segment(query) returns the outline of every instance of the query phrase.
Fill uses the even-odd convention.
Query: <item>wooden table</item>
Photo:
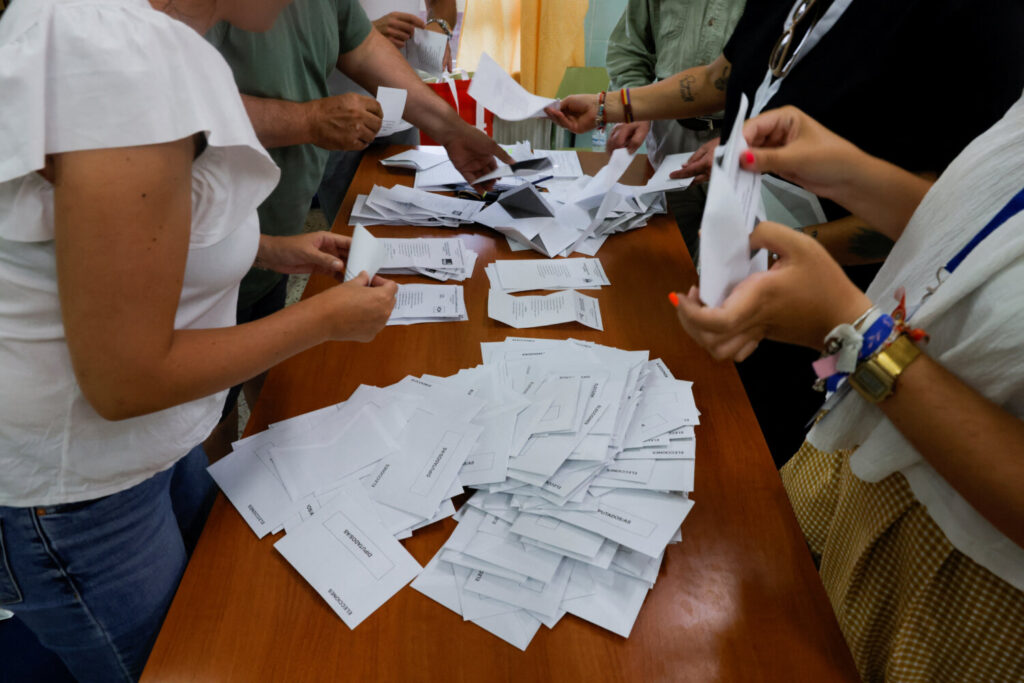
[[[460,682],[754,680],[821,681],[858,680],[857,673],[733,365],[715,362],[683,333],[666,298],[669,290],[684,291],[696,281],[695,271],[673,219],[659,215],[642,229],[610,238],[599,253],[612,285],[597,292],[606,329],[602,333],[574,323],[519,332],[486,317],[487,281],[482,268],[496,258],[537,258],[535,252],[510,253],[503,237],[486,230],[457,230],[480,255],[474,276],[463,284],[470,322],[388,327],[370,344],[328,343],[301,354],[271,370],[248,427],[251,434],[271,423],[346,399],[360,383],[388,386],[409,374],[447,375],[480,362],[479,343],[517,335],[554,338],[576,337],[626,349],[650,349],[652,358],[662,358],[678,378],[692,380],[703,423],[697,430],[696,506],[682,527],[683,542],[669,547],[658,578],[627,640],[567,614],[552,631],[543,627],[523,653],[407,586],[352,632],[271,546],[276,538],[257,539],[223,496],[219,496],[143,675],[143,681],[443,681]],[[345,223],[356,193],[368,193],[373,184],[411,183],[412,172],[386,169],[377,163],[383,151],[366,154],[334,229],[351,234]],[[434,555],[456,525],[449,519],[417,532],[404,544],[422,565]],[[455,233],[405,226],[372,229],[378,235],[406,237]],[[624,181],[639,185],[648,170],[645,159],[635,160]],[[593,175],[607,155],[584,153],[584,170]],[[333,284],[326,278],[312,278],[306,296]],[[402,277],[398,280],[424,282],[424,278]]]

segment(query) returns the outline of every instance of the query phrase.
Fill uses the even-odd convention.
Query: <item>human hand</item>
[[[551,105],[544,110],[547,115],[560,126],[576,133],[582,133],[594,129],[596,125],[596,117],[598,106],[598,95],[585,94],[583,95],[572,95],[562,100],[556,105]]]
[[[754,351],[761,339],[768,338],[821,350],[826,335],[839,324],[853,322],[871,306],[871,300],[849,280],[839,266],[815,239],[777,223],[761,222],[750,235],[750,249],[764,248],[779,254],[779,258],[767,272],[751,275],[737,285],[719,308],[705,307],[699,299],[699,290],[693,286],[684,297],[673,293],[678,317],[686,332],[715,358],[742,361]]]
[[[856,146],[832,132],[795,107],[787,106],[761,114],[745,123],[743,132],[750,149],[741,154],[740,164],[744,169],[761,173],[773,173],[820,196],[834,196],[836,189],[849,181],[853,158],[863,154]]]
[[[514,163],[514,159],[485,133],[458,118],[456,125],[456,133],[449,138],[445,145],[449,158],[470,184],[476,178],[491,172],[497,168],[495,157],[508,164]],[[493,185],[493,180],[480,188],[487,189]]]
[[[398,285],[393,281],[376,275],[371,283],[367,274],[364,270],[358,276],[347,282],[335,286],[316,295],[312,299],[325,306],[324,313],[328,326],[327,333],[328,339],[339,341],[353,341],[366,342],[371,341],[386,324],[394,307]]]
[[[676,179],[694,177],[693,183],[700,183],[709,181],[715,151],[720,141],[720,136],[708,141],[698,148],[680,169],[669,174],[669,178]]]
[[[650,129],[651,125],[649,121],[636,121],[631,123],[620,123],[615,125],[606,143],[606,151],[610,153],[617,149],[625,147],[632,155],[643,143]]]
[[[323,273],[339,277],[344,268],[343,255],[347,254],[352,238],[323,231],[292,236],[283,236],[261,235],[256,262],[257,266],[287,274],[310,273]]]
[[[442,62],[443,71],[450,72],[452,68],[451,48],[450,39],[446,45],[444,56]],[[444,34],[448,39],[448,37],[437,23],[432,23],[426,26],[426,30]]]
[[[419,16],[403,12],[392,12],[372,22],[375,28],[399,49],[403,48],[405,42],[412,37],[415,28],[427,28],[424,21]]]
[[[312,143],[327,150],[363,150],[372,142],[382,123],[382,110],[379,103],[371,97],[355,93],[348,93],[340,95],[327,97],[306,103]]]

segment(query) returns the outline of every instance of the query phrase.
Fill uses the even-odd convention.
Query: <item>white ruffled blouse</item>
[[[191,234],[183,286],[175,321],[176,329],[233,326],[239,281],[254,261],[260,235],[255,209],[277,183],[279,172],[257,140],[226,62],[197,32],[139,0],[23,0],[10,6],[0,23],[0,225],[0,505],[25,506],[78,502],[122,491],[167,468],[207,436],[219,418],[224,392],[141,417],[111,423],[100,417],[82,395],[71,366],[59,305],[54,243],[53,187],[36,172],[44,167],[46,156],[65,152],[164,143],[204,133],[209,146],[193,164]]]

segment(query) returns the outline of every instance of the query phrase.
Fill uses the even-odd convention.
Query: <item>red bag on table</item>
[[[471,80],[451,80],[427,84],[443,99],[457,110],[461,118],[469,124],[481,129],[489,136],[493,136],[493,113],[484,109],[467,93]],[[439,145],[421,129],[420,134],[420,145]],[[455,93],[453,96],[453,85]]]

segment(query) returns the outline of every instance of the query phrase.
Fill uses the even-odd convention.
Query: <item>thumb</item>
[[[368,275],[366,271],[361,271],[357,276],[348,281],[348,282],[353,284],[355,286],[369,286],[370,283]]]
[[[331,254],[316,248],[311,248],[308,253],[309,262],[314,265],[330,273],[339,272],[344,269],[344,265],[342,261],[335,256]]]
[[[761,173],[773,173],[784,176],[789,174],[793,156],[789,147],[781,147],[777,148],[754,148],[745,150],[740,156],[740,166],[745,170]]]
[[[779,254],[781,258],[790,255],[799,248],[801,238],[805,237],[799,231],[775,222],[761,221],[751,233],[749,243],[752,250],[766,249]]]

